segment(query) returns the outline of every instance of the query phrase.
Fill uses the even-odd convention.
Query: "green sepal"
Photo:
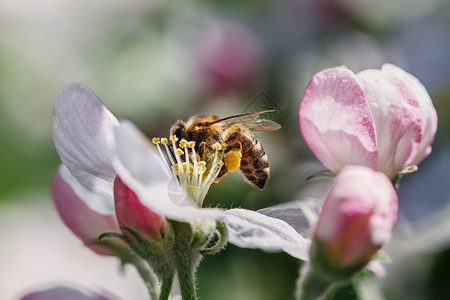
[[[314,180],[320,178],[333,178],[337,175],[335,173],[329,170],[324,170],[317,172],[311,175],[306,178],[306,181],[309,181]]]
[[[217,236],[217,241],[211,246],[201,251],[202,254],[215,254],[219,252],[223,249],[224,249],[228,241],[228,231],[226,226],[224,222],[220,220],[216,220],[216,227],[218,238]]]
[[[197,249],[201,251],[208,245],[216,230],[216,222],[209,220],[205,220],[201,221],[192,221],[188,223],[191,225],[192,233],[193,233],[191,247],[193,249]]]
[[[311,246],[310,255],[310,260],[311,268],[318,276],[322,277],[326,280],[334,282],[346,281],[351,279],[353,275],[354,275],[363,269],[367,265],[370,260],[357,262],[345,267],[335,265],[335,262],[329,255],[326,251],[325,245],[318,239],[314,239]]]
[[[136,250],[131,243],[130,244],[126,237],[119,233],[115,232],[104,232],[98,239],[97,243],[104,246],[108,248],[115,253],[117,257],[121,260],[121,265],[122,269],[127,264],[131,264],[136,268],[144,282],[146,286],[149,293],[151,299],[158,299],[160,296],[160,284],[154,272],[149,266],[147,262],[137,255]]]
[[[408,174],[416,172],[418,169],[417,165],[412,165],[406,167],[390,178],[391,183],[393,184],[394,188],[398,189],[399,187],[401,178],[405,175]]]

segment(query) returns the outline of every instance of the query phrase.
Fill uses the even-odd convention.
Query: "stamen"
[[[203,175],[206,171],[206,162],[204,161],[199,161],[197,165],[197,172],[201,175]]]
[[[157,146],[159,153],[163,158],[171,167],[171,173],[179,179],[175,180],[179,188],[183,187],[190,197],[198,206],[202,206],[203,201],[211,185],[218,175],[223,165],[224,151],[227,146],[225,143],[216,143],[211,147],[215,150],[214,156],[207,155],[203,158],[198,155],[195,148],[196,142],[178,138],[173,135],[170,138],[174,151],[170,151],[168,144],[169,142],[167,138],[153,138],[152,140]],[[160,145],[165,145],[167,155],[163,155]]]
[[[153,144],[159,144],[160,142],[160,138],[155,137],[154,136],[152,140]]]
[[[183,148],[186,146],[187,142],[185,139],[181,139],[179,143],[179,145],[182,149]]]
[[[192,172],[194,169],[194,165],[190,163],[188,164],[184,162],[182,164],[182,173],[192,173]],[[177,176],[181,175],[180,174],[179,170],[178,165],[173,165],[172,168],[173,173]]]

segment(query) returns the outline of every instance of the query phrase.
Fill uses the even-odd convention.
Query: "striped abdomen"
[[[241,149],[242,155],[240,169],[243,174],[249,182],[260,189],[264,188],[269,178],[269,163],[268,158],[261,144],[249,129],[240,127],[239,130],[235,130],[230,134],[226,140],[228,146],[227,151],[235,149]]]

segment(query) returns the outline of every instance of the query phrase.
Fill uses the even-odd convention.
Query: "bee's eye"
[[[178,127],[180,128],[177,128],[175,132],[175,136],[179,138],[179,139],[184,138],[185,134],[185,132],[183,128],[182,127]]]

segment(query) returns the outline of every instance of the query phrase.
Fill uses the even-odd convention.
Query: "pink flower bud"
[[[317,261],[323,266],[327,266],[327,271],[345,268],[360,264],[364,265],[369,262],[372,256],[388,241],[395,222],[397,213],[397,195],[389,179],[382,173],[363,166],[346,166],[335,179],[325,199],[315,230],[311,252],[312,262]]]
[[[123,233],[132,241],[133,240],[126,230],[128,228],[138,231],[148,236],[153,239],[159,239],[166,233],[166,218],[156,213],[141,203],[136,194],[117,176],[114,183],[114,193],[116,214],[119,225],[122,229]]]
[[[304,94],[300,105],[299,116],[300,127],[305,141],[316,156],[328,169],[337,172],[346,165],[357,164],[368,166],[384,173],[390,177],[408,166],[420,163],[430,152],[437,126],[437,115],[426,89],[414,76],[393,65],[386,64],[379,70],[367,70],[355,74],[343,66],[324,70],[314,75]]]
[[[95,294],[90,295],[86,295],[86,294],[71,288],[63,287],[56,287],[50,289],[33,292],[26,295],[21,298],[21,300],[109,300],[116,299],[115,297],[111,296],[106,297],[106,296]]]
[[[55,205],[58,213],[65,224],[70,230],[84,242],[87,247],[99,254],[104,255],[114,255],[111,251],[105,247],[96,243],[99,236],[104,232],[119,231],[118,225],[115,217],[113,214],[107,215],[102,215],[92,210],[75,194],[74,190],[62,175],[63,170],[61,168],[55,177],[52,184],[52,192]]]
[[[204,88],[209,92],[214,93],[222,93],[242,89],[253,84],[260,79],[262,60],[262,50],[261,43],[253,33],[243,26],[237,23],[216,23],[211,26],[200,40],[199,59]]]

